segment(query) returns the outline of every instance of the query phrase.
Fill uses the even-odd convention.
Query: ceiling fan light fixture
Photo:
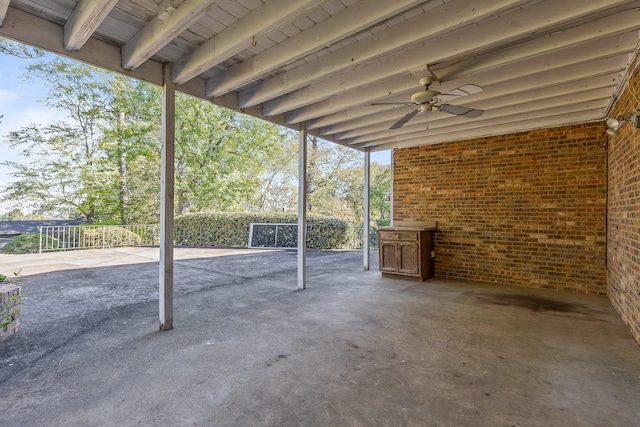
[[[418,92],[414,93],[411,97],[411,102],[418,105],[427,103],[431,101],[434,97],[440,94],[440,92],[432,90],[425,90]]]

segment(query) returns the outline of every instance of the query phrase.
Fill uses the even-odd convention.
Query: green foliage
[[[84,246],[94,248],[118,246],[140,246],[142,243],[142,238],[135,233],[121,227],[107,226],[102,227],[81,227],[82,235],[81,240]]]
[[[57,59],[52,61],[42,61],[29,66],[27,76],[31,79],[36,79],[48,85],[49,91],[43,102],[49,107],[64,112],[71,119],[42,126],[31,124],[10,133],[7,139],[8,145],[13,148],[22,148],[23,162],[0,162],[11,169],[15,181],[7,186],[4,199],[18,204],[31,206],[42,212],[59,210],[68,212],[73,216],[80,213],[89,224],[95,219],[96,201],[103,196],[110,168],[106,166],[104,153],[101,149],[100,125],[105,119],[105,92],[108,86],[108,78],[106,73],[79,63]]]
[[[45,219],[44,215],[35,213],[24,214],[21,210],[16,208],[11,210],[10,211],[0,215],[0,220],[3,221],[29,220],[36,220]]]
[[[199,212],[180,216],[175,218],[175,240],[177,245],[194,246],[247,247],[251,223],[297,223],[297,215],[293,213],[240,213],[218,212]],[[339,248],[345,245],[347,237],[347,223],[339,219],[315,215],[308,215],[307,220],[307,248]]]
[[[390,166],[381,168],[379,165],[372,165],[372,180],[370,188],[370,195],[371,217],[374,219],[377,226],[386,226],[390,225],[390,203],[391,181],[391,170]]]
[[[275,125],[225,109],[192,97],[178,94],[176,98],[176,204],[179,214],[206,210],[229,211],[243,209],[249,204],[259,190],[261,183],[260,178],[266,170],[266,165],[272,162],[282,148],[281,141],[290,135]]]
[[[160,159],[160,142],[161,92],[160,88],[119,75],[114,75],[111,79],[107,100],[109,107],[107,114],[108,118],[102,126],[102,136],[101,149],[104,150],[107,161],[110,165],[109,186],[102,199],[97,202],[98,221],[105,223],[130,224],[154,222],[158,220],[159,205]]]
[[[24,214],[23,213],[20,209],[12,209],[12,210],[2,215],[0,215],[0,220],[13,221],[18,220],[22,220],[26,219]]]
[[[19,272],[13,272],[12,276],[8,276],[3,274],[0,274],[0,283],[10,283],[14,284],[15,283],[21,278],[17,277],[19,276]]]
[[[158,87],[75,62],[47,55],[27,68],[26,81],[37,80],[49,89],[42,103],[65,114],[64,121],[43,126],[31,124],[11,132],[3,141],[11,147],[22,149],[21,162],[0,161],[0,165],[8,168],[13,179],[0,198],[17,207],[29,207],[40,214],[56,212],[70,218],[83,218],[87,224],[145,224],[158,222],[160,206],[161,91]],[[182,94],[176,94],[175,194],[177,214],[211,211],[293,212],[297,210],[298,154],[298,134],[292,131]],[[363,170],[362,153],[310,136],[307,188],[309,213],[340,218],[361,227],[363,208]],[[389,223],[389,167],[372,164],[371,210],[374,223]],[[10,214],[17,217],[22,213],[16,209]],[[237,239],[229,237],[234,244],[242,246]]]
[[[30,47],[26,45],[7,39],[0,37],[0,53],[13,56],[19,57],[25,59],[31,59],[38,58],[44,55],[44,51],[40,49]]]
[[[25,233],[16,237],[8,242],[3,249],[2,252],[6,254],[20,254],[37,253],[39,249],[40,233]],[[46,236],[47,247],[57,247],[61,244],[57,239],[51,236]]]
[[[16,293],[12,294],[9,302],[0,307],[0,328],[5,332],[7,327],[16,322],[17,317],[21,311],[15,307],[17,307],[25,304],[21,300],[20,288],[18,288]],[[14,272],[13,276],[9,277],[0,273],[0,284],[18,284],[20,279],[18,272]]]

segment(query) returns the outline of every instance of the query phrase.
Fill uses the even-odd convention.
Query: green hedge
[[[3,253],[8,254],[21,254],[36,253],[39,251],[40,233],[24,233],[14,238],[8,242],[2,250]],[[60,243],[55,237],[50,236],[46,236],[48,245],[51,247],[58,247]]]
[[[297,223],[297,213],[239,213],[217,212],[202,212],[182,215],[175,218],[175,245],[192,246],[247,247],[251,223]],[[346,245],[348,238],[346,221],[334,218],[315,215],[307,215],[307,247],[324,249],[341,248]]]

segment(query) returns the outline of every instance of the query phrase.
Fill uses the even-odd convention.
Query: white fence
[[[92,225],[70,226],[39,226],[39,253],[46,252],[105,248],[131,246],[159,246],[160,229],[158,224],[145,225]],[[174,245],[179,246],[232,247],[247,247],[247,239],[250,247],[269,247],[265,240],[273,240],[276,247],[290,247],[297,244],[297,224],[259,224],[265,228],[260,236],[265,242],[258,239],[252,243],[251,239],[257,237],[249,230],[240,230],[230,227],[215,227],[215,229],[198,229],[177,227],[174,231]],[[311,232],[315,238],[310,247],[352,249],[362,248],[362,228],[350,226],[347,231],[346,241],[341,237],[341,243],[336,243],[336,236],[340,233],[323,232],[308,228],[308,239]],[[374,247],[378,244],[374,229],[369,243]],[[277,232],[271,228],[277,226]]]
[[[39,241],[39,252],[74,250],[130,246],[159,246],[159,225],[100,225],[96,226],[88,225],[80,226],[45,226],[39,227],[40,236]]]

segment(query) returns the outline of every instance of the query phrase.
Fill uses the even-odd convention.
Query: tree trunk
[[[191,207],[191,203],[188,197],[187,198],[188,193],[181,189],[179,190],[178,190],[176,195],[178,200],[178,213],[179,215],[183,215],[189,212]]]
[[[118,152],[119,184],[119,199],[120,221],[122,225],[127,223],[126,213],[128,212],[129,205],[128,188],[128,176],[126,156],[124,148],[124,141],[119,138],[117,142]],[[118,112],[117,125],[119,133],[124,125],[125,116],[123,112]]]
[[[318,153],[318,139],[314,136],[309,136],[309,140],[311,141],[311,149],[308,157],[307,178],[306,186],[307,198],[307,209],[310,213],[313,207],[312,196],[315,190],[314,181],[315,181],[317,169],[316,160]]]
[[[93,224],[95,216],[95,205],[91,205],[91,206],[88,212],[85,213],[85,219],[87,224]]]
[[[127,216],[129,206],[128,187],[128,176],[127,169],[126,154],[121,150],[119,160],[120,186],[119,192],[120,204],[120,218],[122,225],[127,223],[126,215]]]

